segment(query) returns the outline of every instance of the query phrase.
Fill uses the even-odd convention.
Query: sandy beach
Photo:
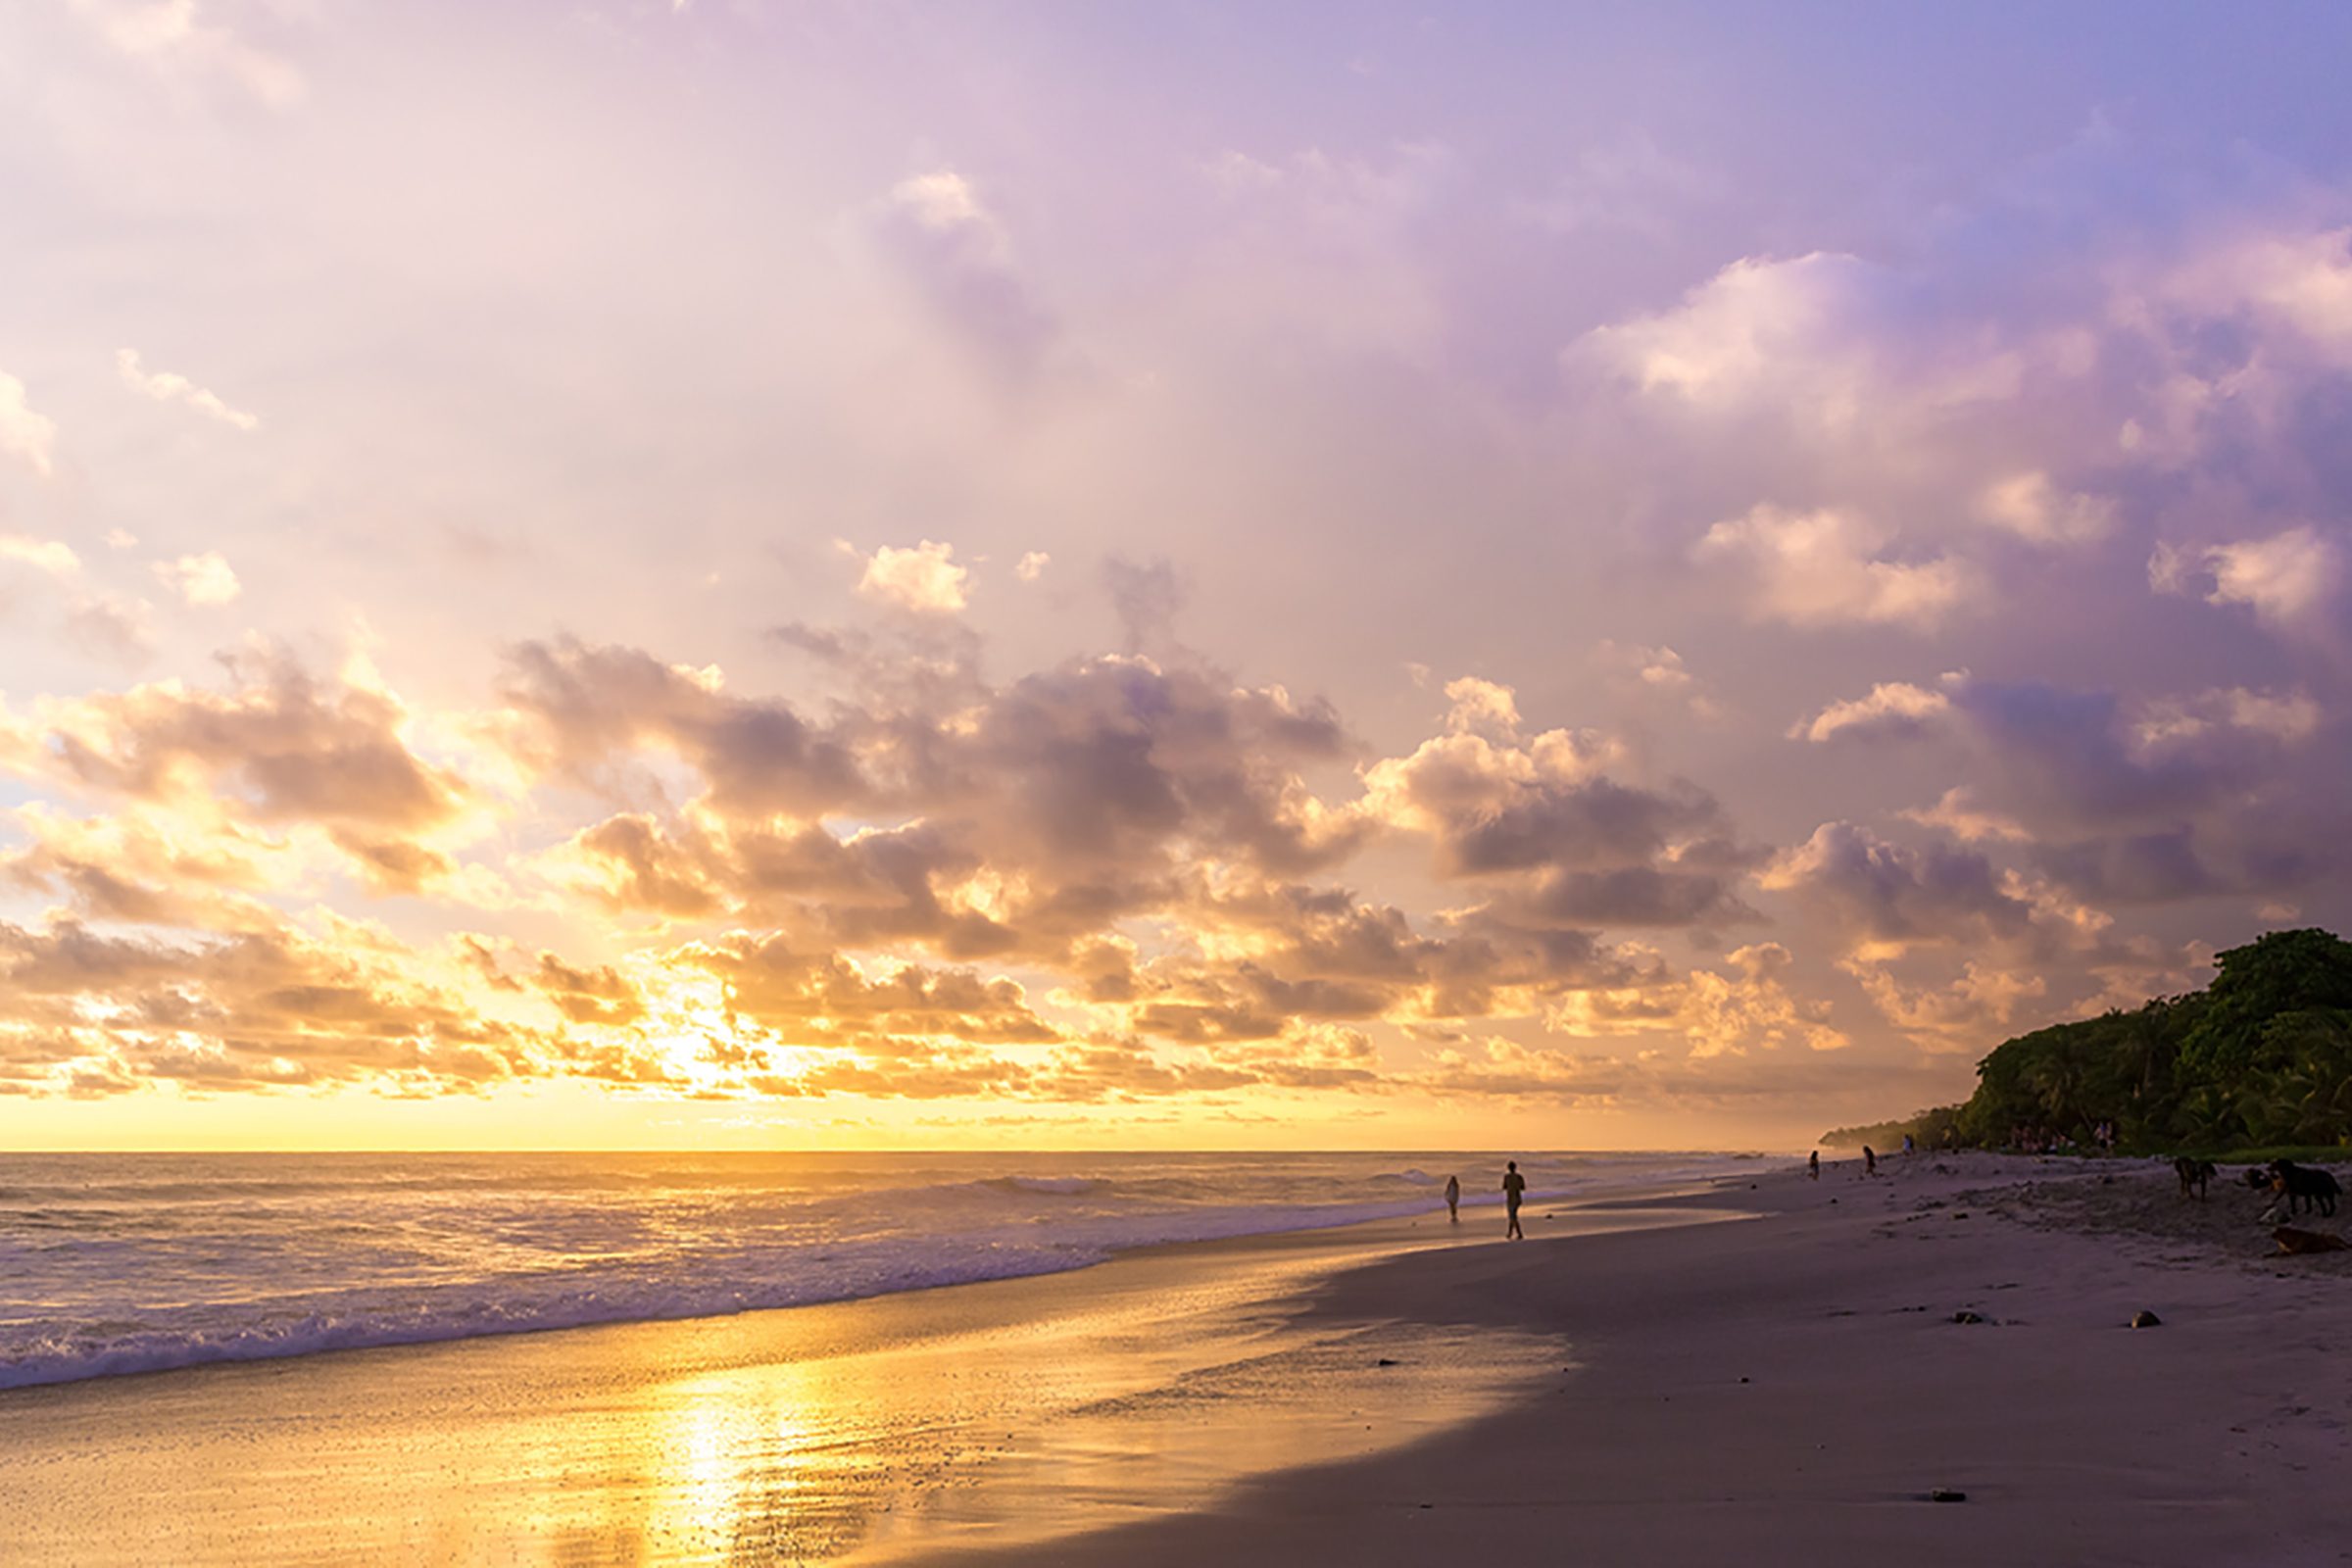
[[[2206,1203],[2180,1200],[2171,1170],[2148,1163],[1970,1157],[1891,1159],[1869,1181],[1841,1162],[1817,1183],[1783,1173],[1688,1200],[1759,1217],[1701,1230],[1657,1230],[1398,1259],[1340,1277],[1318,1298],[1316,1311],[1544,1329],[1565,1337],[1577,1353],[1544,1392],[1494,1416],[1370,1462],[1287,1473],[1192,1516],[1071,1544],[1049,1559],[1059,1563],[1590,1561],[1606,1563],[2287,1564],[2352,1562],[2352,1500],[2341,1484],[2352,1452],[2352,1367],[2342,1349],[2352,1311],[2352,1254],[2277,1258],[2254,1219],[2260,1198],[2217,1186]],[[1935,1488],[1964,1493],[1966,1501],[1931,1502]],[[2128,1327],[2145,1309],[2161,1326]]]
[[[2169,1171],[2145,1163],[1915,1157],[1866,1181],[1847,1164],[1592,1206],[1535,1203],[1529,1243],[1502,1245],[1496,1214],[1156,1250],[1074,1275],[930,1291],[838,1306],[336,1354],[36,1389],[0,1396],[0,1557],[16,1562],[1789,1562],[2317,1563],[2352,1560],[2352,1503],[2342,1489],[2352,1379],[2341,1349],[2352,1256],[2273,1257],[2242,1188],[2183,1202]]]

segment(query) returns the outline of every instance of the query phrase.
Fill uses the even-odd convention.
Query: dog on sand
[[[2184,1198],[2193,1196],[2201,1200],[2206,1198],[2208,1184],[2217,1174],[2217,1168],[2213,1162],[2180,1154],[2173,1162],[2180,1184],[2180,1195]]]
[[[2299,1165],[2287,1158],[2271,1161],[2272,1188],[2287,1204],[2290,1213],[2315,1209],[2324,1216],[2332,1217],[2341,1189],[2334,1176],[2327,1170]]]

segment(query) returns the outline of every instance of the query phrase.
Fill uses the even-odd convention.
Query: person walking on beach
[[[1862,1151],[1865,1166],[1864,1176],[1876,1176],[1877,1156],[1870,1146],[1864,1144]]]
[[[1458,1224],[1458,1209],[1460,1198],[1460,1187],[1457,1175],[1449,1175],[1446,1181],[1444,1194],[1451,1221]]]
[[[1515,1161],[1506,1161],[1506,1173],[1502,1180],[1501,1189],[1505,1197],[1507,1215],[1506,1239],[1524,1239],[1520,1218],[1520,1211],[1526,1185],[1525,1178],[1518,1172]]]
[[[1809,1155],[1808,1165],[1809,1169],[1809,1178],[1818,1182],[1820,1175],[1820,1159],[1818,1150],[1814,1150]]]

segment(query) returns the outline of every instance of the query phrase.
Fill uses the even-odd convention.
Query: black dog
[[[2183,1155],[2176,1157],[2173,1163],[2180,1182],[2180,1193],[2183,1198],[2194,1196],[2201,1200],[2205,1199],[2208,1184],[2217,1174],[2217,1169],[2213,1162]]]
[[[2333,1175],[2323,1169],[2302,1166],[2282,1157],[2272,1162],[2273,1190],[2287,1199],[2291,1211],[2307,1210],[2316,1207],[2322,1215],[2332,1217],[2341,1189]]]

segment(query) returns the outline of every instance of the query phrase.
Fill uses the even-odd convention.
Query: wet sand
[[[1920,1157],[1865,1181],[1850,1169],[1764,1176],[1661,1204],[1531,1205],[1530,1242],[1500,1245],[1497,1213],[1166,1250],[1082,1272],[820,1307],[220,1367],[0,1395],[0,1560],[87,1563],[951,1561],[959,1564],[1607,1562],[2283,1564],[2351,1562],[2352,1256],[2274,1257],[2243,1189],[2183,1203],[2168,1171],[2142,1164]]]

